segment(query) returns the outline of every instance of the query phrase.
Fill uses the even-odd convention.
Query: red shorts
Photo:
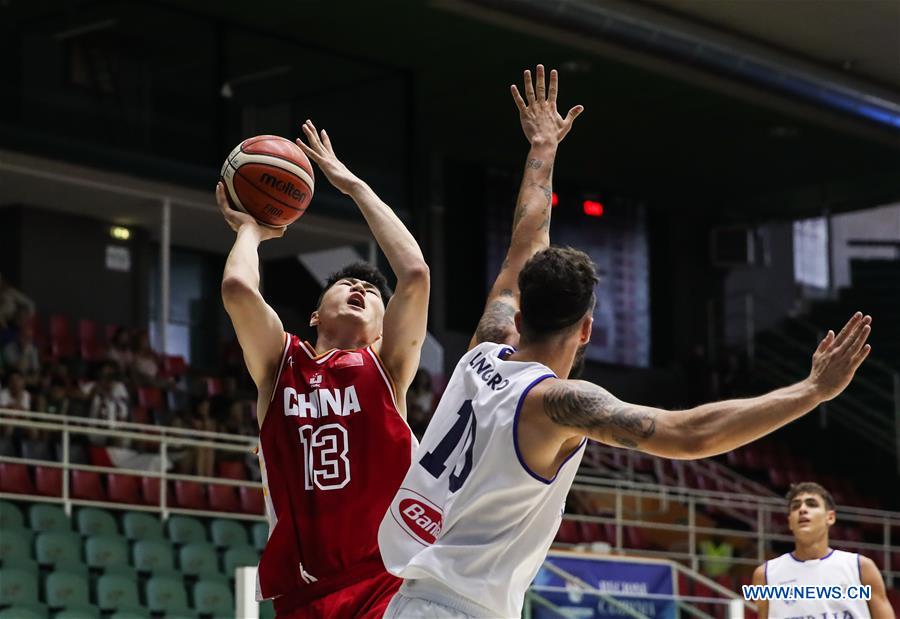
[[[383,572],[315,600],[299,608],[277,614],[277,619],[381,619],[390,601],[399,588],[403,581],[387,572]]]

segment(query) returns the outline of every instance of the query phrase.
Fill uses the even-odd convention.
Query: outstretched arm
[[[227,223],[238,235],[227,259],[223,275],[221,291],[225,308],[231,319],[241,347],[248,370],[262,397],[273,387],[272,383],[282,355],[284,343],[284,330],[281,320],[275,312],[264,300],[259,290],[260,277],[259,270],[258,246],[262,241],[283,236],[284,228],[273,229],[258,224],[250,215],[233,210],[228,205],[223,184],[219,183],[216,188],[217,203]],[[258,420],[261,426],[265,413],[265,407],[258,407]]]
[[[514,214],[511,242],[500,272],[489,293],[484,311],[469,347],[485,341],[514,343],[518,338],[513,318],[519,306],[518,275],[527,260],[536,253],[549,246],[553,168],[558,145],[570,130],[574,119],[584,110],[581,105],[573,107],[564,120],[557,111],[558,73],[553,69],[550,74],[549,90],[545,93],[544,67],[538,64],[536,72],[536,89],[532,82],[531,71],[524,71],[526,101],[522,98],[515,85],[511,86],[512,95],[518,109],[523,131],[531,146],[527,156]]]
[[[352,173],[336,156],[329,137],[325,131],[318,132],[310,120],[302,126],[309,145],[298,139],[297,143],[318,166],[335,188],[352,198],[362,213],[376,241],[386,257],[397,278],[396,289],[385,310],[383,332],[379,352],[399,391],[398,398],[402,398],[411,382],[419,363],[420,355],[426,333],[430,282],[429,270],[416,240],[389,206],[382,201],[368,185]]]
[[[547,419],[562,432],[556,437],[565,441],[573,436],[584,435],[598,441],[675,459],[697,459],[724,453],[764,436],[809,412],[823,402],[834,398],[845,389],[870,350],[866,340],[870,332],[871,317],[856,313],[837,337],[831,331],[814,352],[811,374],[803,381],[755,398],[731,400],[708,404],[687,410],[669,411],[626,403],[618,399],[603,388],[584,381],[553,380],[537,392]]]

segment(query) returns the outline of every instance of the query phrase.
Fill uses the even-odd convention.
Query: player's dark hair
[[[317,307],[320,306],[325,293],[336,283],[341,280],[347,278],[351,278],[367,282],[375,286],[378,290],[385,305],[387,304],[391,296],[391,292],[385,277],[377,268],[365,262],[357,262],[346,266],[330,275],[317,302]]]
[[[521,328],[523,338],[533,341],[540,340],[573,326],[592,310],[596,301],[594,289],[599,280],[594,264],[586,253],[569,247],[550,247],[535,254],[523,267],[518,278],[520,294]]]
[[[789,509],[792,501],[801,494],[807,493],[820,496],[823,499],[828,510],[835,510],[836,506],[835,502],[829,491],[819,484],[814,482],[803,482],[791,485],[786,495]]]

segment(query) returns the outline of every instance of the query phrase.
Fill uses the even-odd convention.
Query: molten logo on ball
[[[297,201],[304,201],[307,193],[295,187],[291,181],[286,182],[279,180],[270,174],[266,173],[263,173],[260,178],[260,183],[267,185]]]

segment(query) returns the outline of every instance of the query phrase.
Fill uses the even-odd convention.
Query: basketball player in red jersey
[[[238,236],[226,262],[222,285],[223,300],[242,347],[248,369],[257,386],[261,460],[271,534],[259,564],[258,599],[273,598],[278,617],[293,619],[379,619],[401,581],[386,572],[377,549],[378,525],[410,464],[414,440],[405,421],[405,394],[417,368],[425,335],[430,281],[429,271],[416,241],[392,210],[336,157],[328,135],[308,121],[302,127],[308,143],[296,142],[335,187],[355,201],[397,277],[396,289],[391,299],[384,277],[370,265],[354,264],[331,276],[309,321],[318,331],[314,346],[284,332],[281,320],[259,292],[258,244],[281,236],[285,230],[261,226],[249,215],[229,209],[221,182],[215,191],[222,214]]]
[[[580,105],[572,106],[564,119],[557,111],[558,75],[557,70],[551,70],[547,89],[544,66],[539,64],[536,68],[534,83],[530,70],[524,70],[524,100],[515,85],[511,86],[512,95],[519,112],[522,129],[530,144],[513,220],[512,236],[506,257],[487,298],[485,309],[468,348],[486,341],[518,346],[519,333],[513,320],[519,305],[518,275],[524,265],[533,255],[549,246],[552,203],[552,174],[558,146],[570,131],[574,121],[585,109]]]

